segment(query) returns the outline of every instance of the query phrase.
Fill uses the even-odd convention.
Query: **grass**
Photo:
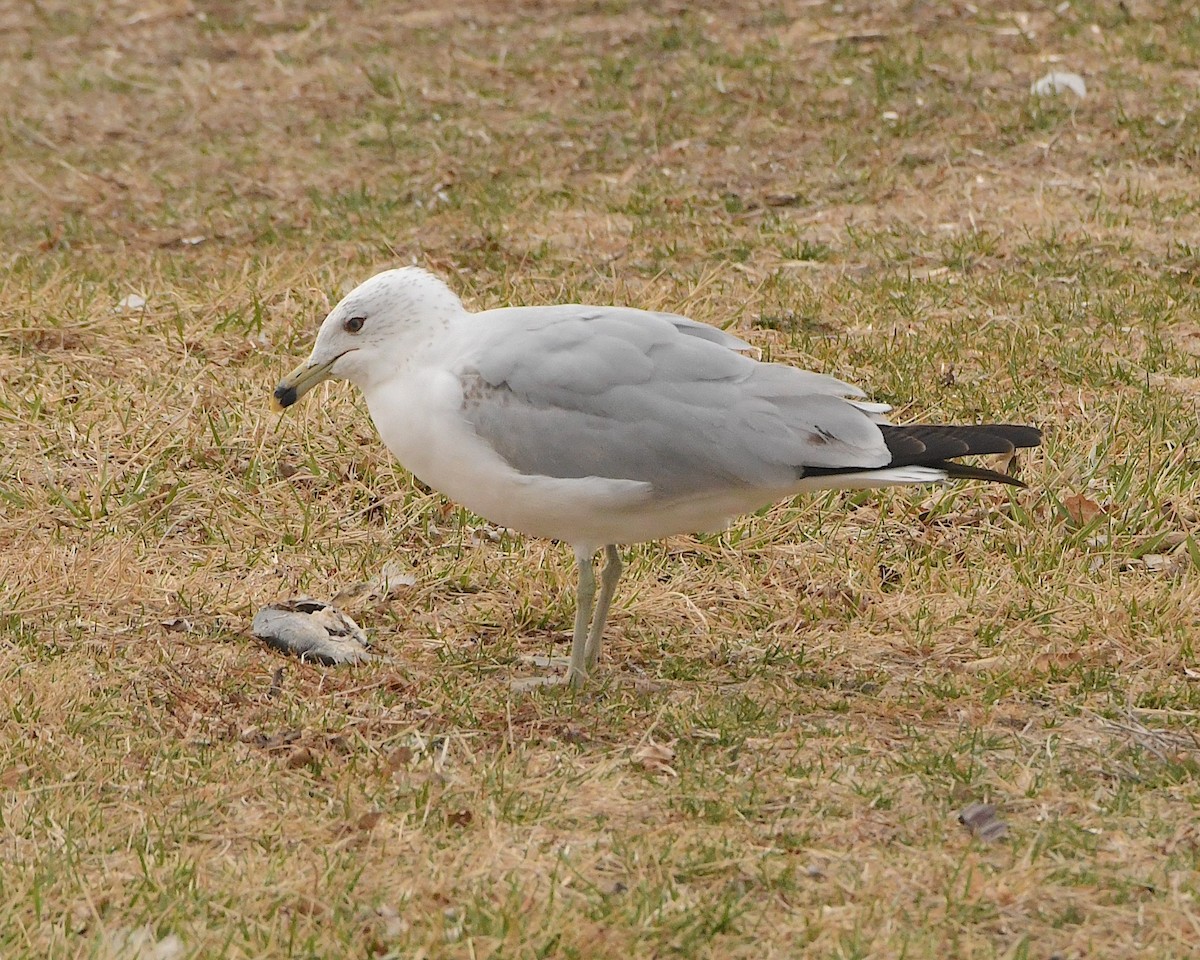
[[[1200,515],[1195,486],[1198,361],[1195,77],[1200,21],[1189,7],[1076,3],[1041,9],[897,4],[664,6],[616,2],[525,5],[38,4],[0,13],[0,91],[4,91],[0,251],[0,953],[9,958],[258,957],[1182,957],[1200,950],[1197,574]],[[737,520],[727,532],[630,547],[599,682],[583,693],[511,694],[521,655],[565,651],[575,583],[567,549],[498,531],[413,481],[380,445],[358,396],[336,384],[279,421],[265,402],[337,297],[378,268],[414,260],[442,273],[473,306],[595,300],[674,310],[739,331],[770,356],[860,381],[909,418],[1030,421],[1046,427],[1046,445],[1019,463],[1028,492],[973,488],[811,496]],[[298,591],[326,597],[369,577],[398,560],[417,580],[392,599],[351,608],[386,656],[343,672],[281,660],[247,635],[255,609]],[[1051,68],[1083,71],[1089,97],[1030,100],[1029,84]],[[995,803],[1009,833],[993,845],[971,837],[955,814],[975,801]]]

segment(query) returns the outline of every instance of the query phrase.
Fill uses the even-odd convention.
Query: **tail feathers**
[[[909,466],[893,468],[888,467],[871,469],[849,468],[842,470],[827,468],[811,468],[806,470],[793,489],[794,492],[810,490],[847,489],[872,489],[886,486],[928,484],[947,480],[948,473],[943,466],[926,466]]]
[[[1002,483],[1020,488],[1026,488],[1026,484],[1019,479],[1000,472],[949,461],[942,461],[928,464],[927,466],[942,470],[948,478],[957,479],[974,479]]]

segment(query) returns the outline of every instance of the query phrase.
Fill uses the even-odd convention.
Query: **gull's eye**
[[[346,331],[353,334],[359,332],[362,328],[366,318],[359,316],[354,316],[345,320],[343,326]]]

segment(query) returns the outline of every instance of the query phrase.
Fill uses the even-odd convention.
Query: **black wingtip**
[[[1017,449],[1039,446],[1042,438],[1041,430],[1033,426],[1006,424],[959,425],[921,425],[901,426],[882,423],[879,427],[892,458],[889,463],[874,469],[884,471],[897,467],[914,466],[943,471],[949,479],[972,479],[1005,484],[1017,488],[1027,488],[1026,483],[1002,472],[956,462],[953,458],[972,455],[1013,455]],[[861,467],[823,468],[805,467],[802,473],[804,477],[835,476],[842,474],[869,475],[870,471]]]
[[[1035,447],[1041,444],[1042,432],[1038,427],[1016,424],[949,425],[918,425],[907,426],[881,425],[885,442],[894,457],[888,467],[916,465],[942,470],[951,478],[981,480],[1001,483],[1020,488],[1027,487],[1023,482],[1000,472],[956,462],[954,458],[973,455],[1011,455],[1018,449]]]
[[[932,461],[942,461],[969,455],[1001,455],[1013,453],[1016,449],[1035,447],[1041,443],[1042,435],[1039,429],[1031,426],[1008,424],[953,425],[881,425],[885,442],[893,456],[889,466],[930,465]]]
[[[987,426],[983,428],[994,432],[998,432],[1016,448],[1030,448],[1040,446],[1043,438],[1043,432],[1040,428],[1027,425],[1006,424],[1002,425]]]

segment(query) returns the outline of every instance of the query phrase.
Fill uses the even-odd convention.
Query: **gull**
[[[389,451],[418,479],[495,524],[572,545],[578,568],[577,604],[567,682],[578,688],[596,669],[608,612],[623,566],[616,546],[723,528],[736,516],[803,492],[933,483],[953,477],[1025,485],[999,472],[951,461],[963,455],[1006,454],[1041,443],[1037,427],[1016,425],[890,425],[887,404],[869,402],[861,389],[828,375],[752,358],[750,344],[722,330],[678,315],[622,307],[573,304],[469,311],[441,278],[414,266],[377,273],[343,298],[324,319],[309,358],[284,377],[274,391],[272,408],[282,412],[327,378],[347,379],[363,392],[372,420]],[[595,555],[606,555],[597,594]]]

